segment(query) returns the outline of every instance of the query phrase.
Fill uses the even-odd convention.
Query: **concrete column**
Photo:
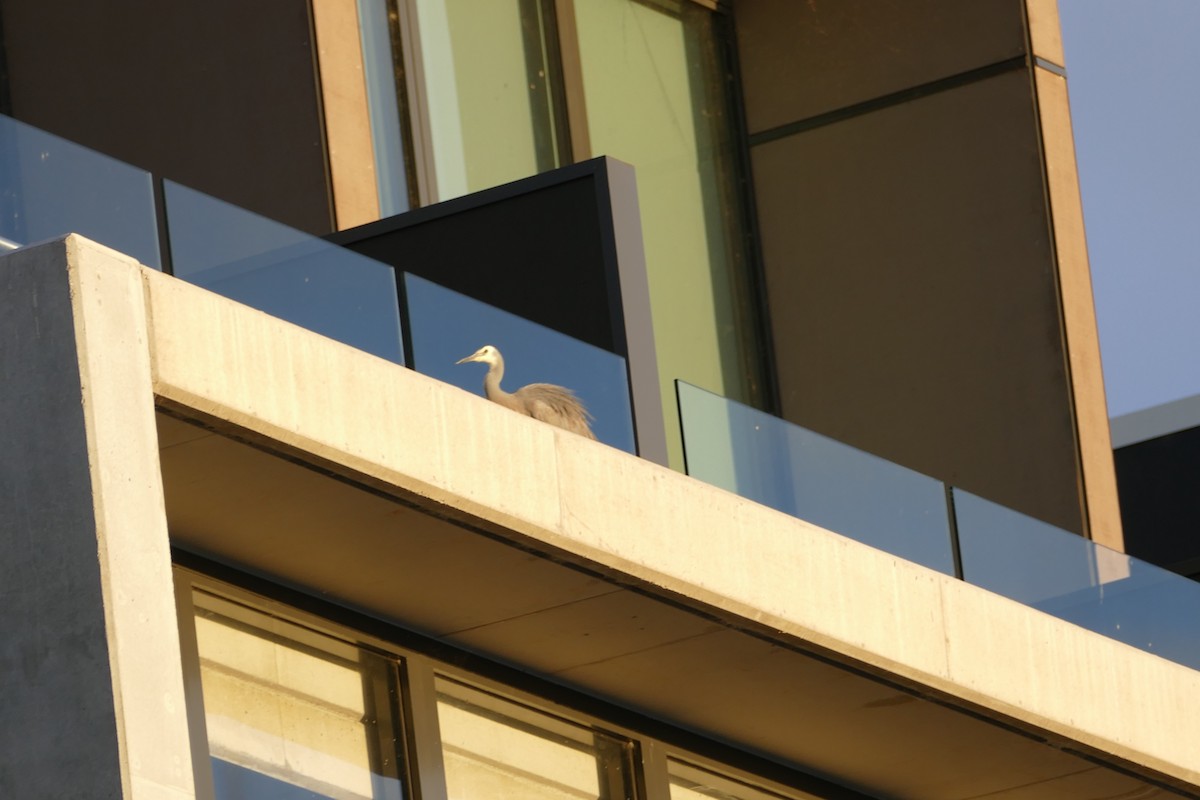
[[[74,235],[11,253],[0,260],[0,674],[0,797],[191,798],[194,794],[166,520],[159,468],[142,267],[125,256]]]

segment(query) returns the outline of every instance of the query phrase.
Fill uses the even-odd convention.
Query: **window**
[[[398,689],[394,665],[381,656],[199,591],[194,595],[196,640],[215,795],[220,800],[291,800],[295,798],[400,798],[405,796],[399,772]]]
[[[447,800],[800,800],[818,797],[747,776],[621,726],[595,719],[458,666],[462,654],[453,656],[456,666],[357,632],[181,567],[177,573],[181,633],[189,707],[204,709],[191,719],[193,736],[206,741],[215,800],[404,799]],[[197,798],[208,798],[203,778],[197,777]],[[186,658],[190,642],[196,655]]]
[[[675,414],[673,380],[679,378],[742,402],[761,406],[760,353],[744,239],[736,129],[732,107],[725,17],[687,0],[574,0],[591,152],[612,156],[636,166],[657,351],[668,419]]]
[[[416,9],[411,18],[417,33],[423,98],[429,150],[426,158],[434,176],[430,199],[444,200],[542,172],[570,162],[563,114],[553,0],[410,0]]]
[[[671,759],[668,763],[671,800],[784,800],[783,796],[718,773],[714,771],[700,768],[679,760]]]
[[[735,109],[731,22],[726,14],[691,0],[394,0],[405,28],[406,61],[417,69],[407,82],[419,171],[426,175],[423,201],[444,200],[594,156],[607,155],[632,164],[636,170],[659,369],[671,464],[683,468],[673,386],[677,378],[759,408],[769,403],[764,330],[749,247],[741,125]]]
[[[634,800],[629,759],[630,748],[625,740],[583,727],[443,678],[437,681],[437,704],[448,797],[452,800],[475,798],[522,798],[526,800],[565,800],[591,798],[602,800]]]

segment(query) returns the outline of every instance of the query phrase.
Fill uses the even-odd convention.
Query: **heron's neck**
[[[503,361],[498,359],[496,362],[490,365],[484,381],[485,395],[491,400],[496,401],[503,397],[507,394],[499,387],[504,374],[504,366]]]

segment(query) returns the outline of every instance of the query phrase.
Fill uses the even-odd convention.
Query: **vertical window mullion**
[[[448,800],[433,665],[424,658],[413,656],[405,659],[401,667],[403,688],[406,700],[405,711],[408,736],[407,747],[410,775],[413,779],[414,800]]]
[[[578,162],[592,158],[579,42],[576,25],[575,0],[554,0],[554,6],[562,84],[562,92],[570,144],[570,162]]]
[[[659,743],[650,739],[643,739],[640,746],[641,770],[643,800],[670,800],[670,785],[666,752],[664,747]]]
[[[211,767],[199,654],[196,631],[192,584],[188,576],[175,569],[173,576],[176,611],[179,627],[180,648],[184,685],[184,692],[191,750],[194,786],[197,800],[214,800],[215,792]]]
[[[402,78],[397,80],[397,89],[400,94],[403,122],[407,127],[410,163],[413,173],[410,178],[415,201],[414,205],[428,205],[438,201],[436,173],[433,156],[433,139],[429,115],[426,78],[424,72],[420,33],[416,8],[417,0],[390,0],[391,8],[393,55]]]
[[[361,666],[366,721],[372,734],[367,741],[372,763],[374,797],[380,800],[405,800],[406,788],[413,784],[408,769],[408,736],[402,720],[403,694],[399,677],[399,665],[395,660],[372,654],[364,654]]]

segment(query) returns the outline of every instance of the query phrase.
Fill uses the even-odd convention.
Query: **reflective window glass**
[[[379,656],[205,594],[197,593],[195,622],[207,731],[217,800],[281,800],[295,798],[402,798],[404,794],[398,771],[397,730],[399,700],[393,665]]]
[[[668,763],[671,800],[783,800],[783,796],[716,772],[700,768],[687,763],[672,759]],[[793,797],[813,798],[817,796],[806,793],[802,793]]]
[[[426,107],[436,183],[436,199],[443,200],[548,170],[567,162],[558,73],[552,0],[416,0]]]
[[[723,16],[686,0],[576,0],[575,6],[591,153],[610,156],[635,165],[664,408],[668,420],[675,419],[672,379],[682,379],[753,406],[761,404],[761,352],[743,233],[737,158],[731,109]],[[677,437],[677,426],[667,425],[672,437]],[[678,459],[678,438],[671,445]]]
[[[448,797],[452,800],[484,800],[488,798],[521,798],[525,800],[549,800],[583,798],[610,800],[633,797],[629,760],[629,745],[623,740],[551,716],[446,679],[439,679],[437,701]]]

